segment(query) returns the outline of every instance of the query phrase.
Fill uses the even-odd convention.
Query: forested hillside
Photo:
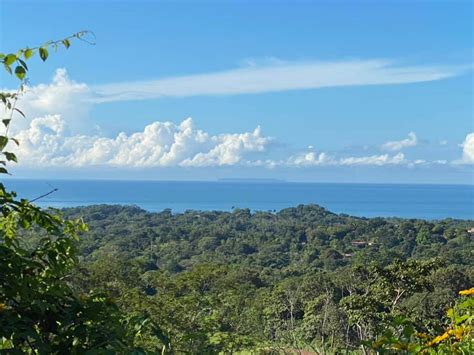
[[[310,270],[331,270],[350,265],[365,265],[369,260],[385,265],[397,259],[442,257],[448,264],[467,265],[471,263],[474,236],[467,231],[474,226],[474,221],[443,220],[435,222],[415,220],[372,218],[359,218],[335,214],[315,205],[301,206],[285,209],[277,213],[263,212],[252,213],[247,209],[237,209],[232,212],[213,212],[191,211],[181,214],[173,214],[170,209],[159,213],[149,213],[137,207],[101,206],[68,209],[64,211],[65,217],[72,218],[82,217],[90,227],[90,232],[81,238],[81,254],[89,261],[98,258],[105,253],[117,255],[123,260],[133,260],[141,262],[146,270],[158,270],[176,272],[188,269],[197,264],[208,263],[239,265],[260,269],[305,271]]]
[[[292,207],[275,213],[237,209],[232,212],[213,212],[191,211],[175,215],[169,210],[151,214],[136,207],[95,206],[62,210],[66,218],[83,218],[90,228],[80,240],[80,267],[74,276],[76,285],[82,293],[94,288],[104,290],[117,299],[121,309],[130,314],[145,313],[162,328],[164,339],[144,333],[140,345],[152,348],[155,342],[169,341],[177,352],[207,353],[230,352],[246,349],[285,351],[304,349],[310,351],[336,353],[347,350],[382,347],[393,348],[394,339],[412,350],[426,341],[414,335],[423,334],[428,338],[444,332],[450,324],[445,314],[459,296],[458,291],[468,289],[474,282],[473,254],[474,238],[469,231],[474,226],[474,222],[452,220],[434,221],[351,217],[332,213],[316,205]]]

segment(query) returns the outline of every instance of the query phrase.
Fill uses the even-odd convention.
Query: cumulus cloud
[[[397,151],[401,150],[405,148],[412,147],[416,146],[418,144],[418,140],[416,135],[413,131],[408,134],[408,138],[402,140],[396,141],[390,141],[383,144],[381,148],[384,150],[391,151]]]
[[[309,151],[297,154],[285,160],[254,159],[255,155],[268,152],[274,140],[262,134],[261,128],[257,127],[254,131],[241,133],[228,133],[213,135],[194,127],[193,119],[188,118],[177,124],[170,122],[155,122],[144,127],[142,131],[127,134],[123,132],[113,137],[80,134],[68,135],[67,122],[58,115],[48,115],[31,120],[29,127],[16,133],[16,137],[21,143],[19,147],[12,147],[24,167],[77,167],[108,166],[126,168],[185,167],[246,166],[260,166],[269,168],[282,167],[350,166],[378,166],[408,163],[402,153],[391,155],[387,154],[357,157],[341,157],[331,156],[324,152]]]
[[[242,158],[245,153],[258,152],[264,152],[270,141],[270,138],[262,136],[260,127],[257,127],[254,131],[241,134],[227,134],[212,138],[217,144],[213,145],[211,149],[205,152],[200,152],[191,158],[187,158],[179,164],[183,166],[211,166],[234,165],[242,161]]]
[[[126,168],[197,167],[238,166],[276,168],[298,167],[302,168],[332,166],[375,166],[398,165],[412,166],[429,164],[430,162],[420,159],[409,161],[402,152],[391,154],[376,154],[364,156],[343,156],[333,153],[311,151],[301,152],[283,160],[261,159],[258,155],[268,155],[275,139],[263,135],[260,126],[249,132],[212,135],[195,127],[192,119],[188,118],[177,124],[170,122],[155,122],[144,127],[142,131],[127,134],[123,132],[113,137],[80,134],[68,135],[67,123],[58,115],[47,115],[32,120],[28,128],[17,132],[16,137],[21,143],[19,147],[12,147],[23,165],[29,167],[81,167],[104,166]],[[464,145],[465,153],[465,162],[473,162],[474,133],[467,137]],[[436,161],[435,164],[446,164],[446,161]]]
[[[65,69],[57,69],[51,83],[27,87],[21,99],[21,109],[33,120],[17,119],[13,121],[12,132],[22,144],[16,150],[22,165],[35,166],[113,166],[136,167],[181,166],[216,166],[231,165],[243,163],[247,154],[264,152],[271,141],[269,137],[263,136],[260,126],[251,132],[211,135],[201,130],[195,129],[191,118],[185,120],[178,125],[170,122],[155,122],[147,126],[141,131],[130,134],[121,133],[111,138],[99,133],[100,129],[91,123],[89,114],[93,104],[94,91],[88,85],[70,80]]]
[[[401,66],[385,60],[353,60],[349,61],[314,62],[295,62],[273,61],[263,65],[253,64],[246,67],[217,72],[213,72],[182,76],[177,76],[145,81],[132,81],[112,83],[97,86],[93,88],[96,94],[94,101],[101,102],[151,99],[163,97],[186,97],[202,95],[225,95],[250,94],[305,89],[314,89],[328,87],[371,85],[388,85],[423,82],[439,80],[458,75],[464,71],[464,67],[422,66]]]
[[[302,167],[313,166],[318,166],[326,164],[330,162],[330,160],[325,152],[318,153],[314,152],[309,152],[305,153],[302,153],[295,156],[290,157],[287,162],[287,165],[294,166]]]
[[[59,114],[67,124],[67,129],[72,132],[89,132],[93,131],[95,127],[89,119],[89,113],[93,105],[91,101],[92,92],[90,88],[87,84],[75,82],[69,78],[65,69],[57,69],[52,79],[51,83],[31,86],[26,86],[25,91],[21,98],[21,108],[27,117],[34,118],[54,114]],[[22,119],[12,120],[12,128],[13,132],[24,129],[29,125],[29,121]]]
[[[201,130],[195,129],[191,117],[177,125],[171,122],[155,122],[145,127],[143,131],[128,135],[123,132],[112,138],[102,136],[86,135],[65,135],[67,124],[59,115],[49,115],[32,120],[28,128],[17,133],[17,137],[21,143],[16,152],[23,165],[34,166],[67,166],[71,167],[92,166],[147,167],[180,166],[215,166],[234,165],[244,162],[247,153],[264,152],[270,143],[272,138],[263,136],[259,126],[252,132],[229,134],[211,135]]]
[[[474,162],[474,131],[473,133],[468,133],[464,141],[461,145],[463,149],[462,162],[464,163],[473,164]]]
[[[307,146],[309,150],[275,160],[272,150],[274,139],[264,136],[259,126],[252,131],[239,133],[226,133],[214,135],[195,128],[191,117],[178,124],[157,121],[129,134],[123,132],[112,137],[101,133],[91,122],[89,114],[98,97],[96,88],[69,79],[64,69],[58,69],[51,83],[28,87],[20,106],[32,120],[14,119],[13,133],[21,142],[20,147],[15,148],[22,166],[39,167],[83,167],[90,166],[139,167],[146,168],[179,166],[183,167],[242,166],[257,166],[271,168],[282,167],[364,166],[447,164],[446,159],[432,162],[419,159],[411,162],[399,150],[419,144],[416,135],[411,131],[406,139],[384,143],[380,148],[389,152],[381,153],[377,150],[371,155],[361,152],[362,156],[352,156],[356,153],[338,153],[316,152],[313,145]],[[252,82],[257,93],[268,90],[260,86],[263,79],[270,79],[265,75],[287,74],[288,84],[281,83],[280,89],[300,87],[291,78],[293,74],[305,72],[309,75],[312,69],[314,75],[324,68],[342,68],[341,63],[335,63],[331,66],[327,63],[298,65],[285,63],[277,63],[266,69],[258,65],[249,68],[210,75],[218,82],[223,76],[230,80],[225,93],[243,93],[238,90],[233,75],[243,74],[242,83],[248,86]],[[474,163],[474,133],[470,133],[463,144],[463,158],[461,163]],[[393,74],[396,70],[390,66],[364,62],[351,62],[354,70],[360,66],[384,71],[388,70]],[[203,94],[200,81],[196,81],[195,92],[189,87],[182,90],[191,90],[183,96]],[[111,85],[113,90],[101,96],[100,102],[104,97],[115,98],[117,86]],[[150,82],[150,95],[154,93],[156,82]],[[220,84],[216,85],[207,94],[217,93]],[[407,73],[406,68],[400,72],[402,77]],[[340,85],[327,81],[325,85]],[[341,83],[349,79],[340,77]],[[250,77],[259,79],[254,83]],[[180,96],[178,91],[171,95]],[[139,89],[131,85],[131,90]]]

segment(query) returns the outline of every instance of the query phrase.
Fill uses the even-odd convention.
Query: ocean
[[[7,188],[18,192],[19,197],[33,199],[46,193],[55,187],[59,190],[35,202],[40,206],[59,208],[103,204],[136,205],[148,211],[160,211],[169,207],[174,212],[183,212],[187,210],[213,210],[230,211],[235,208],[248,208],[253,211],[276,211],[301,204],[318,204],[333,212],[363,217],[389,217],[420,218],[433,220],[446,218],[465,219],[474,219],[474,186],[470,185],[376,184],[306,183],[243,181],[182,182],[174,181],[120,181],[90,180],[22,180],[8,179],[3,181]]]

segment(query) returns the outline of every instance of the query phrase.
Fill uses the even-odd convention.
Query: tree
[[[474,288],[459,291],[460,299],[456,300],[454,307],[448,309],[445,316],[446,327],[440,335],[431,335],[417,331],[417,325],[412,323],[408,318],[402,317],[398,317],[394,319],[390,325],[381,336],[374,340],[366,342],[369,347],[378,353],[425,354],[472,354],[474,351],[474,340],[472,336],[473,330],[474,312]]]
[[[402,301],[417,292],[431,289],[430,276],[434,271],[442,266],[438,259],[425,261],[409,260],[405,262],[398,261],[386,267],[375,265],[366,268],[360,267],[356,269],[354,278],[359,286],[346,297],[342,299],[341,304],[344,308],[348,316],[350,325],[354,327],[359,341],[367,340],[375,336],[384,330],[386,326],[400,315],[400,305]]]

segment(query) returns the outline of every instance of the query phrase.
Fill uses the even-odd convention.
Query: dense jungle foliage
[[[473,350],[472,333],[473,285],[474,277],[472,255],[474,239],[470,232],[474,222],[450,220],[436,221],[372,218],[359,218],[335,214],[315,205],[300,206],[275,213],[237,209],[232,212],[191,211],[174,215],[169,209],[159,213],[150,213],[136,207],[102,205],[53,211],[66,220],[83,221],[89,226],[75,245],[79,260],[64,279],[74,295],[85,301],[84,295],[100,295],[102,304],[90,314],[95,331],[100,330],[112,340],[105,345],[114,352],[131,352],[216,353],[286,353],[397,352],[468,353]],[[29,228],[21,232],[21,248],[37,252],[50,233],[40,228]],[[122,336],[128,346],[119,348],[111,341]],[[97,344],[84,347],[94,349]]]
[[[273,349],[277,351],[304,350],[318,352],[338,353],[344,350],[357,350],[365,341],[365,348],[376,346],[370,341],[394,331],[393,339],[398,339],[410,324],[413,334],[442,334],[449,325],[445,314],[458,297],[458,291],[468,289],[474,282],[473,262],[474,236],[468,232],[474,225],[473,221],[446,220],[434,222],[415,220],[372,218],[359,218],[335,214],[315,205],[300,206],[275,213],[237,209],[231,212],[190,211],[174,215],[169,209],[159,213],[149,213],[137,207],[109,206],[104,205],[62,210],[65,218],[83,218],[90,230],[82,236],[79,246],[81,263],[75,274],[75,284],[81,292],[99,290],[111,294],[126,314],[139,314],[143,311],[162,328],[177,352],[207,353],[230,352],[245,349]],[[423,340],[404,339],[416,350]],[[141,346],[153,341],[143,335]]]
[[[237,209],[230,213],[192,211],[173,215],[169,209],[159,213],[148,213],[136,207],[98,206],[68,209],[61,211],[40,209],[29,201],[19,198],[0,183],[0,352],[10,354],[137,354],[299,353],[413,353],[468,354],[474,352],[473,331],[474,308],[473,221],[446,220],[437,222],[379,218],[367,219],[334,214],[316,205],[289,208],[275,213]],[[21,143],[8,134],[13,114],[24,115],[16,105],[23,90],[28,70],[26,62],[37,54],[44,62],[49,57],[48,49],[69,48],[72,41],[83,39],[85,31],[60,40],[48,42],[39,47],[21,49],[15,53],[0,54],[0,63],[21,82],[18,92],[0,92],[0,98],[5,110],[2,120],[5,130],[0,137],[0,174],[8,174],[7,165],[17,160],[13,146]]]
[[[383,266],[395,260],[412,258],[421,259],[440,257],[450,264],[467,265],[471,263],[474,238],[468,231],[474,224],[468,221],[445,220],[437,222],[414,220],[374,218],[359,218],[335,214],[315,205],[301,206],[285,209],[277,213],[263,212],[252,213],[247,209],[236,209],[231,212],[213,212],[191,211],[181,214],[172,214],[170,209],[159,213],[149,213],[137,207],[97,206],[64,210],[65,218],[83,217],[92,230],[81,238],[81,253],[88,261],[100,257],[104,254],[114,254],[123,261],[130,260],[142,261],[146,270],[166,270],[170,272],[189,270],[193,265],[206,263],[239,265],[264,270],[292,270],[302,272],[318,269],[332,271],[340,267],[351,265],[362,265],[375,260]]]

